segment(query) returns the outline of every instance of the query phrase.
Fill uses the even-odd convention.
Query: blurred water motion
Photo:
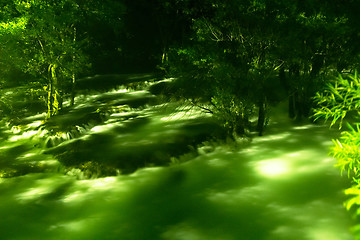
[[[278,110],[272,120],[265,136],[254,138],[251,143],[246,139],[239,141],[241,148],[232,143],[224,141],[214,142],[207,140],[209,129],[213,132],[221,132],[206,114],[171,103],[150,103],[147,92],[136,92],[130,98],[128,91],[115,90],[127,101],[139,98],[146,99],[139,108],[120,105],[113,93],[94,97],[78,96],[77,101],[87,101],[49,123],[47,128],[58,131],[57,135],[46,138],[51,131],[41,127],[40,123],[29,124],[25,134],[19,129],[14,129],[10,136],[0,143],[0,162],[2,169],[22,169],[8,178],[0,178],[0,239],[32,240],[45,240],[69,239],[110,240],[116,239],[133,240],[196,240],[200,239],[217,240],[349,240],[354,238],[349,231],[352,221],[342,204],[344,197],[342,192],[346,185],[346,179],[341,178],[337,169],[333,168],[334,161],[327,154],[331,139],[339,133],[322,126],[302,125],[292,125]],[[102,173],[97,171],[104,168],[101,163],[129,169],[128,175],[120,175],[117,171]],[[103,103],[111,100],[111,107],[103,115],[99,115]],[[74,161],[84,168],[67,169]],[[86,175],[86,169],[90,169],[99,175]],[[91,122],[84,122],[89,116],[93,117]],[[74,127],[71,131],[67,128],[71,122]],[[47,138],[47,147],[42,141]]]

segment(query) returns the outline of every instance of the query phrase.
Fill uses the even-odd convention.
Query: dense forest
[[[247,148],[273,134],[278,119],[284,116],[294,126],[327,126],[330,133],[336,131],[341,135],[332,135],[333,144],[329,151],[336,162],[337,172],[347,172],[345,206],[354,216],[359,215],[360,195],[360,129],[359,125],[360,103],[360,78],[357,71],[360,67],[360,14],[360,2],[353,0],[299,0],[295,1],[275,0],[121,0],[0,0],[0,179],[14,179],[50,172],[73,177],[79,180],[112,177],[119,179],[143,169],[179,165],[192,162],[200,156],[215,153],[218,146],[227,146],[232,152]],[[182,171],[175,171],[169,181],[176,187],[186,177]],[[360,229],[358,225],[352,229],[356,239],[360,239]],[[25,237],[6,235],[7,239],[30,239]],[[117,239],[115,233],[107,238],[86,238],[91,239]],[[244,239],[256,239],[248,231]],[[136,234],[123,239],[141,239]],[[185,239],[172,236],[160,239]],[[279,106],[285,106],[284,111],[278,112]],[[275,151],[275,144],[268,152]],[[140,227],[134,219],[133,225]]]

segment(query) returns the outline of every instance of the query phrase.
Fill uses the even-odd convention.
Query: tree
[[[192,43],[181,50],[175,50],[175,59],[172,65],[173,73],[178,74],[184,90],[190,98],[199,95],[208,100],[214,109],[212,111],[222,118],[224,125],[237,135],[243,135],[250,126],[249,118],[254,114],[254,108],[258,109],[257,128],[261,136],[266,117],[266,110],[271,99],[271,89],[267,88],[267,82],[276,80],[276,71],[283,64],[271,55],[271,51],[275,46],[269,18],[275,18],[265,12],[264,4],[254,6],[255,2],[221,1],[211,1],[206,10],[192,10],[186,11],[192,17],[196,17],[193,21],[193,30]]]
[[[65,80],[68,80],[78,72],[83,64],[84,57],[81,51],[77,46],[76,37],[76,29],[74,22],[77,6],[74,1],[67,0],[58,2],[53,1],[14,1],[13,4],[15,6],[18,16],[15,21],[22,23],[11,26],[10,22],[3,23],[3,26],[8,26],[9,30],[6,34],[8,39],[16,42],[17,48],[12,48],[12,44],[3,45],[3,50],[10,52],[15,52],[17,57],[11,60],[12,64],[23,71],[28,73],[39,79],[43,83],[47,93],[46,101],[47,103],[47,118],[57,114],[62,107],[65,85],[70,83]],[[6,29],[6,27],[2,29],[3,34]],[[72,84],[75,84],[74,79]]]
[[[98,18],[106,18],[107,14],[115,11],[112,7],[121,5],[116,4],[112,1],[107,1],[107,4],[115,4],[112,6],[102,7],[98,1],[63,0],[59,1],[37,0],[14,0],[6,5],[7,17],[3,17],[0,32],[3,43],[1,47],[3,52],[7,52],[10,57],[2,60],[4,61],[11,62],[11,65],[20,70],[30,74],[40,81],[47,93],[46,99],[47,109],[47,119],[56,114],[62,109],[63,99],[69,93],[71,97],[71,104],[74,104],[74,95],[76,80],[76,76],[89,66],[88,57],[84,50],[86,45],[91,41],[87,33],[89,27],[86,23],[88,19],[94,16]]]
[[[339,56],[347,56],[354,60],[359,52],[358,47],[354,47],[357,37],[356,32],[358,27],[353,24],[358,17],[351,9],[357,4],[352,1],[345,2],[334,0],[330,3],[310,0],[306,1],[294,1],[290,2],[282,0],[270,1],[265,0],[257,1],[221,1],[217,0],[207,1],[188,0],[182,2],[182,6],[193,8],[182,11],[192,22],[193,31],[186,46],[174,47],[169,63],[172,74],[179,77],[179,84],[182,88],[181,92],[191,98],[200,95],[218,109],[225,109],[236,115],[254,111],[232,111],[230,105],[219,106],[227,101],[213,101],[211,100],[230,97],[242,106],[245,100],[258,110],[257,128],[260,134],[264,125],[268,106],[288,97],[289,105],[289,116],[299,120],[303,117],[309,117],[313,102],[312,98],[322,87],[333,71],[347,69],[353,66],[352,62],[343,57],[339,62]],[[233,122],[242,125],[247,125],[246,120]],[[204,3],[202,7],[196,8],[198,3]],[[239,126],[235,129],[248,128]]]

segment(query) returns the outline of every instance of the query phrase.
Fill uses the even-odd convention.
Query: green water
[[[275,109],[265,136],[255,138],[248,144],[209,141],[193,153],[173,158],[171,166],[156,167],[152,164],[140,166],[129,174],[88,179],[75,170],[66,171],[51,153],[72,150],[74,155],[80,158],[101,158],[110,164],[117,159],[136,161],[145,158],[160,158],[167,159],[169,151],[174,151],[174,144],[185,151],[185,144],[202,134],[202,128],[212,131],[208,116],[194,110],[179,108],[170,104],[162,104],[110,115],[105,122],[89,125],[80,136],[65,140],[62,144],[52,143],[53,147],[33,147],[34,143],[42,143],[41,132],[30,130],[4,137],[0,149],[1,165],[14,170],[23,163],[28,173],[9,178],[0,178],[0,240],[30,240],[85,239],[104,240],[108,239],[137,240],[159,239],[168,240],[313,240],[343,240],[354,239],[349,230],[353,223],[349,213],[343,208],[344,196],[343,191],[348,185],[348,180],[340,175],[338,169],[334,168],[335,160],[327,155],[331,140],[339,134],[321,125],[294,124],[287,120],[281,106]],[[91,106],[88,99],[104,99],[100,97],[84,97],[85,108]],[[142,116],[139,118],[116,120],[127,115]],[[107,97],[117,101],[113,94],[107,93]],[[144,92],[132,93],[143,98]],[[141,119],[139,123],[133,119]]]

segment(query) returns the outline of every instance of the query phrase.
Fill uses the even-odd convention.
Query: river
[[[349,230],[354,223],[343,205],[345,198],[343,190],[349,186],[348,179],[339,175],[339,170],[333,167],[336,161],[327,155],[333,139],[340,133],[325,126],[308,124],[295,124],[288,120],[281,104],[274,109],[265,136],[254,138],[251,142],[245,141],[236,143],[225,140],[206,139],[208,130],[217,131],[210,117],[199,110],[166,102],[152,102],[154,97],[145,90],[127,91],[120,88],[101,93],[78,95],[76,107],[43,128],[37,116],[31,117],[27,128],[10,130],[3,127],[0,149],[0,162],[3,168],[13,172],[13,176],[0,179],[0,238],[6,240],[45,240],[72,239],[104,240],[108,239],[137,240],[143,239],[184,240],[206,239],[211,240],[349,240],[353,238]],[[121,169],[113,174],[110,170],[104,172],[75,167],[69,161],[73,161],[82,166],[89,162],[104,161],[108,165]],[[112,107],[100,120],[98,114],[93,121],[80,124],[84,118],[90,118],[85,113],[94,113],[102,111],[101,104],[111,102]],[[49,137],[48,130],[60,127],[63,134]],[[65,131],[70,122],[78,128]],[[138,104],[130,106],[129,100]]]

